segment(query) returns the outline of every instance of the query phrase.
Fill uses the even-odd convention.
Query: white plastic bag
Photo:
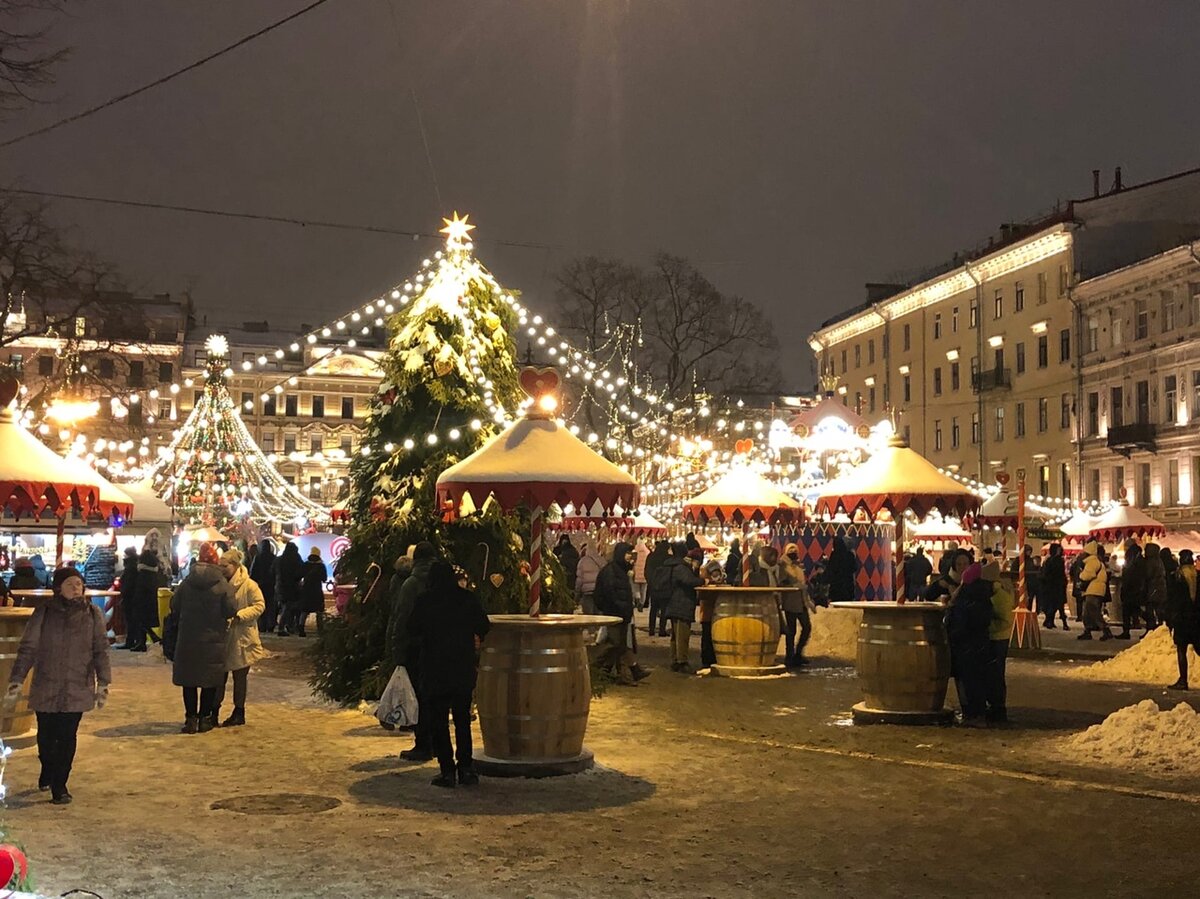
[[[390,725],[394,727],[414,726],[418,722],[419,710],[418,699],[406,669],[402,666],[397,666],[394,671],[380,699],[375,715],[382,725]]]

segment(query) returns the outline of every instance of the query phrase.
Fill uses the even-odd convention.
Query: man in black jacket
[[[416,544],[412,553],[413,564],[410,575],[400,583],[398,592],[393,601],[388,628],[388,635],[394,664],[406,668],[422,709],[418,716],[413,747],[400,753],[401,759],[418,762],[428,761],[434,757],[433,735],[430,726],[431,718],[424,713],[423,666],[422,650],[420,637],[412,631],[409,625],[417,600],[427,590],[432,566],[437,560],[437,552],[432,543],[424,541]]]
[[[634,560],[633,548],[629,543],[620,542],[615,545],[611,561],[602,568],[597,577],[594,595],[597,613],[621,618],[621,624],[607,626],[604,646],[600,658],[601,666],[615,670],[618,684],[632,686],[647,674],[638,664],[629,644],[629,631],[633,616],[634,602],[630,576]]]

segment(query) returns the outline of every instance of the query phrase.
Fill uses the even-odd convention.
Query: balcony
[[[1110,426],[1107,435],[1107,445],[1109,449],[1128,457],[1135,451],[1141,451],[1156,452],[1156,437],[1157,425],[1150,423],[1138,423],[1128,425]]]
[[[1010,389],[1012,385],[1011,378],[1011,370],[1007,368],[995,368],[972,373],[971,379],[972,389],[974,393],[988,392],[993,390]]]

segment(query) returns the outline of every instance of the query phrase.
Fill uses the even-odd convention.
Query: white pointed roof
[[[1089,536],[1097,540],[1106,541],[1124,540],[1133,537],[1156,537],[1166,533],[1165,526],[1145,512],[1123,500],[1120,504],[1110,509],[1099,517],[1094,523]]]
[[[15,517],[38,516],[47,512],[56,515],[60,508],[80,510],[86,516],[95,511],[99,498],[99,486],[93,479],[81,477],[80,471],[15,422],[13,410],[6,405],[0,411],[0,506]],[[10,382],[12,389],[15,397],[15,382]],[[11,402],[12,396],[5,395],[6,402]]]
[[[62,460],[81,482],[95,485],[98,490],[99,513],[109,519],[116,510],[124,520],[131,519],[135,505],[134,500],[123,490],[103,477],[85,460],[77,456],[66,456]]]
[[[722,521],[764,520],[781,513],[791,516],[800,514],[801,504],[760,474],[744,466],[735,466],[705,490],[684,503],[683,516],[701,520],[715,519]]]
[[[157,526],[163,526],[169,529],[173,518],[170,506],[161,499],[154,490],[151,478],[140,481],[120,485],[121,489],[133,500],[135,511],[133,522],[139,529]]]

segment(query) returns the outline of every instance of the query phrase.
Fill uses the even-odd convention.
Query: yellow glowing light
[[[54,399],[45,412],[45,417],[61,424],[73,424],[96,415],[99,411],[100,405],[98,401],[85,399],[81,397],[62,397]]]
[[[555,411],[558,407],[558,401],[553,395],[547,394],[540,397],[537,402],[540,409],[544,412],[550,413]]]
[[[439,232],[446,235],[447,245],[453,247],[461,247],[468,241],[470,232],[477,227],[469,223],[469,214],[461,217],[456,210],[449,219],[443,218],[444,226]]]

